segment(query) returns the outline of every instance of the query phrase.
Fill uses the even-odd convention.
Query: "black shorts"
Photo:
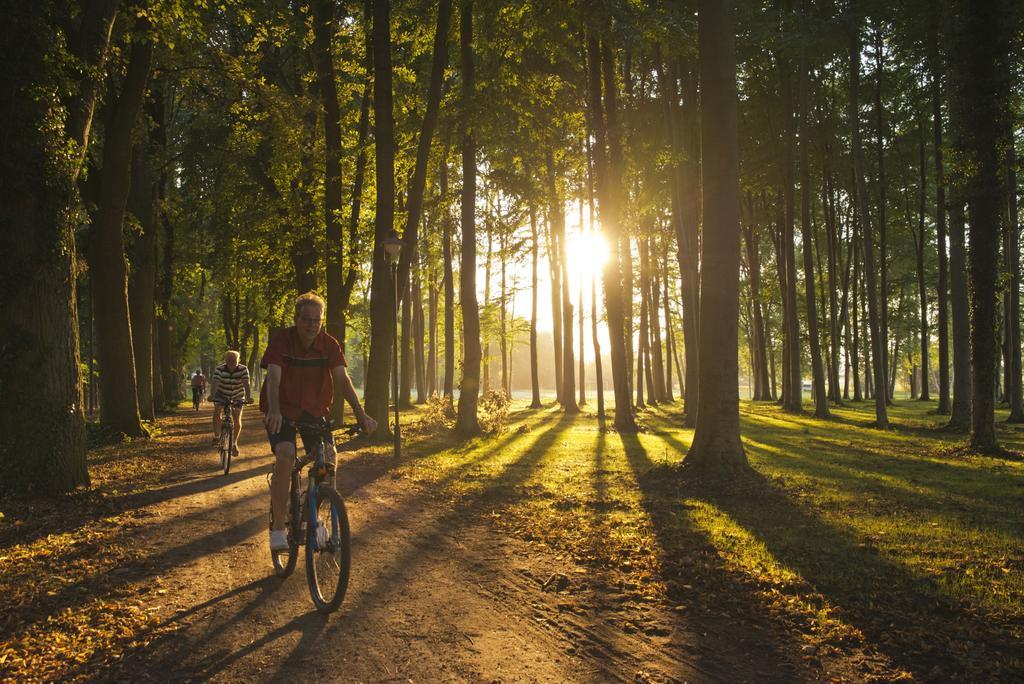
[[[282,423],[280,430],[276,433],[271,433],[267,427],[267,432],[272,451],[276,448],[277,444],[284,442],[289,442],[297,448],[297,432],[295,427],[286,423]],[[308,433],[307,431],[299,431],[302,437],[303,447],[307,452],[311,445],[316,444],[317,435]],[[324,419],[317,419],[305,412],[299,417],[299,422],[317,422]],[[329,433],[325,437],[325,441],[333,446],[334,443],[333,434]]]
[[[233,406],[238,408],[242,407],[244,403],[242,399],[229,399],[218,394],[211,399],[216,406],[223,406],[229,403]]]

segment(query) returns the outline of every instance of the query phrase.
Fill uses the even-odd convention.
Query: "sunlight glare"
[[[602,235],[594,230],[586,232],[574,232],[568,235],[566,247],[571,277],[588,281],[592,275],[600,277],[602,269],[609,258],[609,251],[607,243]]]

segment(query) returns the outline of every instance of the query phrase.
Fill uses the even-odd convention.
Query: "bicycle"
[[[197,387],[192,387],[192,400],[194,411],[198,411],[199,409],[202,396],[202,389]]]
[[[234,421],[232,407],[241,407],[243,403],[241,400],[227,401],[220,406],[223,413],[221,424],[221,430],[219,447],[220,459],[220,465],[224,475],[228,475],[230,470],[231,459],[236,447],[234,429]]]
[[[347,590],[351,561],[351,543],[349,523],[343,499],[334,486],[334,469],[325,462],[325,438],[332,433],[332,422],[309,423],[284,419],[286,423],[304,434],[305,457],[297,458],[291,474],[286,530],[289,546],[287,550],[271,552],[275,574],[283,579],[292,573],[296,564],[299,546],[305,546],[307,580],[314,605],[320,613],[331,613],[339,607]],[[301,471],[309,464],[307,489],[300,494]],[[345,434],[355,436],[362,432],[362,426],[355,425],[345,429]],[[305,444],[307,434],[314,440],[312,444]],[[335,448],[338,452],[354,439]]]

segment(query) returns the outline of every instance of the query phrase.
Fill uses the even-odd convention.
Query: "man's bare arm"
[[[377,422],[365,412],[356,393],[354,386],[344,366],[340,365],[333,369],[335,385],[339,390],[342,396],[349,404],[352,408],[355,414],[357,421],[363,425],[368,433],[372,433],[376,428]]]
[[[279,404],[279,395],[282,369],[279,365],[273,364],[269,364],[267,371],[267,377],[265,381],[267,384],[267,411],[264,417],[265,424],[271,434],[275,434],[280,431],[282,423],[282,417]]]

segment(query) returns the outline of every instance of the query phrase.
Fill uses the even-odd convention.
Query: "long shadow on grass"
[[[842,619],[863,632],[867,640],[894,662],[923,679],[965,678],[973,680],[1024,675],[1024,667],[1013,639],[970,606],[939,594],[932,581],[913,576],[907,569],[856,543],[842,530],[828,524],[793,502],[785,491],[759,475],[743,488],[728,488],[708,483],[688,486],[690,495],[714,505],[765,544],[769,552],[782,564],[796,571],[831,603],[841,609]]]
[[[894,662],[925,679],[948,678],[988,679],[1001,676],[1021,677],[1024,673],[1024,660],[1018,655],[1010,633],[1012,621],[983,613],[981,609],[941,594],[932,579],[916,576],[904,566],[880,556],[876,550],[851,538],[848,531],[827,523],[793,501],[785,490],[759,475],[741,487],[730,488],[719,483],[691,483],[671,477],[661,482],[677,494],[703,500],[715,506],[764,543],[778,562],[800,574],[816,591],[842,610],[842,619],[864,633],[868,642],[890,657]],[[767,452],[766,457],[776,464],[778,456]],[[757,446],[747,445],[756,454]],[[666,435],[670,442],[680,443]]]
[[[681,493],[710,502],[764,543],[777,561],[799,573],[809,584],[842,610],[842,619],[862,631],[869,642],[898,664],[925,679],[966,677],[972,679],[1011,675],[1020,677],[1024,667],[1008,634],[972,607],[940,595],[931,581],[914,576],[904,567],[878,556],[875,551],[850,539],[846,532],[822,521],[792,501],[783,489],[759,476],[742,488],[731,489],[712,483],[678,483]]]
[[[795,665],[801,644],[791,635],[764,630],[764,606],[751,584],[724,567],[715,549],[704,534],[695,528],[681,509],[680,492],[665,479],[652,474],[653,463],[636,434],[620,434],[622,446],[640,489],[643,507],[650,519],[661,551],[660,568],[670,599],[677,603],[698,604],[701,613],[689,615],[692,633],[703,635],[698,662],[709,672],[729,673],[726,678],[756,680],[783,678],[803,679]],[[674,439],[669,442],[686,453],[683,445]]]

